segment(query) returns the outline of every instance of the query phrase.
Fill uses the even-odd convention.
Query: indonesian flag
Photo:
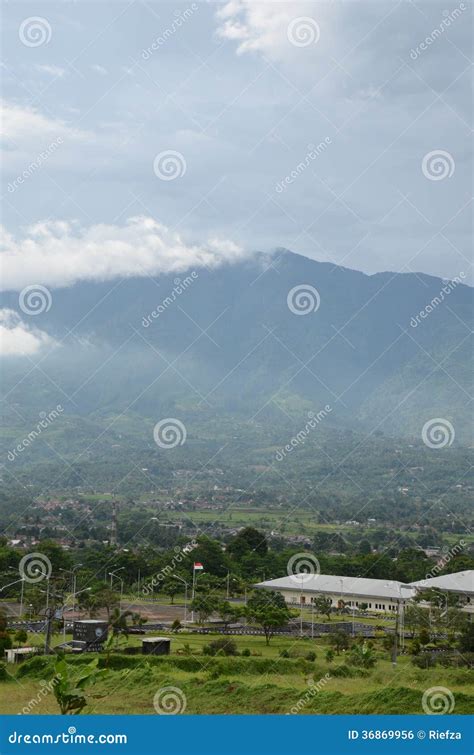
[[[193,567],[195,571],[198,570],[203,570],[204,568],[201,562],[195,562]]]

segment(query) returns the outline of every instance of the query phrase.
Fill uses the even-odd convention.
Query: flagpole
[[[194,564],[193,565],[193,571],[192,592],[192,607],[191,618],[191,622],[194,623],[194,607],[195,587],[195,578],[196,570]]]

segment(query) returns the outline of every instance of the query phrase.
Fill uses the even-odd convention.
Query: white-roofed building
[[[311,574],[302,573],[263,582],[256,584],[255,588],[273,590],[281,593],[288,604],[310,605],[316,595],[323,595],[330,598],[333,607],[347,606],[358,609],[364,606],[370,611],[381,612],[397,611],[398,603],[410,600],[416,593],[415,588],[397,581],[333,575]]]
[[[468,610],[474,613],[474,570],[467,570],[420,580],[411,584],[419,591],[435,589],[445,594],[452,593],[459,595],[460,603]]]
[[[317,594],[329,597],[334,608],[345,606],[357,609],[363,607],[370,611],[381,612],[396,612],[398,605],[414,598],[419,591],[435,588],[445,593],[455,593],[460,596],[462,604],[470,611],[474,611],[474,571],[470,570],[422,580],[408,584],[392,580],[374,579],[362,577],[350,577],[330,575],[301,573],[259,583],[254,586],[258,589],[274,590],[281,593],[289,605],[310,605]]]

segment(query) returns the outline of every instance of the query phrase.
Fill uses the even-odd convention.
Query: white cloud
[[[125,226],[102,224],[93,225],[87,228],[80,227],[77,222],[46,221],[27,228],[25,236],[18,240],[11,234],[2,229],[2,286],[4,290],[20,290],[27,285],[38,283],[55,287],[71,285],[80,280],[106,280],[118,277],[142,276],[184,271],[192,267],[213,267],[242,259],[247,253],[232,241],[212,238],[205,244],[187,244],[178,233],[149,217],[133,217],[128,220]]]
[[[64,121],[58,118],[50,118],[44,115],[35,108],[19,105],[3,100],[1,104],[2,114],[2,127],[3,137],[19,149],[38,149],[39,140],[56,138],[60,135],[64,140],[85,141],[92,135],[70,126]]]
[[[66,69],[55,65],[43,64],[39,64],[35,67],[40,73],[44,73],[54,77],[58,77],[62,78],[66,73]]]
[[[91,64],[91,69],[95,71],[97,73],[105,77],[108,73],[107,69],[99,64]]]
[[[50,346],[54,344],[54,339],[44,332],[35,328],[28,327],[14,310],[6,309],[0,309],[0,356],[21,356],[32,355],[36,353],[42,348],[46,346]]]
[[[290,2],[269,3],[252,0],[231,0],[217,11],[216,16],[218,23],[217,33],[219,37],[233,41],[238,42],[237,53],[242,54],[248,52],[260,52],[276,60],[296,55],[300,48],[291,44],[288,38],[289,26],[295,19],[309,19],[319,26],[321,16],[325,14],[324,4],[297,0]],[[314,44],[310,43],[308,48]]]

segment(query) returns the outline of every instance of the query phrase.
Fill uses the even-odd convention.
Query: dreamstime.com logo
[[[147,584],[142,586],[142,594],[147,595],[153,593],[154,589],[162,583],[168,578],[173,577],[176,568],[181,565],[187,555],[193,551],[199,545],[194,539],[182,547],[174,546],[175,554],[171,560],[171,562],[161,569]]]
[[[153,40],[150,46],[141,52],[141,56],[144,61],[149,60],[153,53],[160,49],[171,38],[178,32],[185,22],[187,22],[198,9],[198,4],[193,2],[190,6],[183,11],[175,11],[175,17],[169,27],[165,28],[161,34]]]
[[[40,689],[36,696],[31,699],[26,706],[21,709],[19,715],[26,715],[34,713],[37,706],[41,704],[42,700],[50,694],[61,680],[62,676],[59,672],[51,681],[41,680],[40,683]]]
[[[276,452],[275,457],[276,461],[281,461],[297,447],[304,444],[311,431],[315,429],[322,420],[332,411],[332,407],[328,404],[316,414],[313,412],[308,412],[308,420],[305,425],[296,435],[291,438],[290,442]]]
[[[153,166],[154,173],[160,180],[167,181],[171,181],[184,176],[187,169],[187,163],[182,153],[174,150],[166,150],[157,154],[154,159]]]
[[[423,425],[421,437],[426,446],[432,449],[440,449],[451,446],[455,437],[455,431],[451,422],[444,418],[432,418]]]
[[[192,271],[190,275],[188,275],[183,279],[175,278],[174,283],[175,284],[170,294],[164,298],[155,310],[142,318],[142,327],[147,328],[149,327],[153,320],[157,319],[186,291],[199,276],[196,271]]]
[[[451,713],[455,706],[455,699],[453,694],[448,688],[440,686],[435,687],[431,687],[424,692],[422,699],[422,707],[425,713],[429,715],[442,715]]]
[[[442,19],[439,25],[433,29],[429,35],[416,47],[410,50],[410,59],[415,60],[425,51],[440,38],[456,19],[460,17],[467,8],[464,2],[461,2],[458,7],[454,8],[450,13],[447,9],[443,11],[444,19]]]
[[[463,551],[466,546],[466,542],[461,539],[444,555],[440,558],[430,572],[426,574],[424,579],[420,583],[420,585],[426,586],[426,581],[439,575],[443,570],[451,561],[453,558]]]
[[[7,189],[9,193],[13,193],[32,176],[38,171],[41,167],[57,150],[63,143],[62,137],[59,137],[49,144],[47,148],[38,153],[35,158],[12,182],[8,183]]]
[[[292,555],[287,564],[287,574],[296,584],[301,586],[302,584],[311,580],[322,572],[318,559],[312,554],[303,552]]]
[[[433,312],[438,306],[444,302],[444,301],[457,286],[461,284],[465,278],[465,274],[462,270],[458,276],[456,276],[451,280],[447,281],[438,294],[415,316],[410,319],[410,327],[415,328]]]
[[[328,135],[323,141],[316,145],[312,144],[308,145],[308,151],[303,160],[280,181],[276,184],[275,189],[276,193],[281,193],[299,177],[311,164],[315,160],[323,153],[332,142],[332,140]]]
[[[440,181],[452,177],[455,171],[455,162],[453,156],[445,150],[437,149],[425,154],[422,161],[422,173],[429,181]]]
[[[20,41],[26,46],[32,48],[46,45],[50,42],[52,34],[51,24],[44,17],[28,17],[22,21],[18,32]]]
[[[301,48],[309,46],[313,44],[317,44],[320,38],[320,29],[319,25],[314,18],[306,16],[294,18],[288,25],[287,30],[287,36],[288,40],[293,46]]]
[[[52,572],[52,565],[50,560],[45,554],[38,552],[34,552],[23,556],[19,564],[19,573],[21,578],[27,582],[32,583],[37,583],[50,577]]]
[[[291,289],[288,293],[287,298],[287,306],[292,313],[299,316],[317,312],[320,306],[320,295],[316,288],[309,284],[299,284]]]
[[[330,680],[331,676],[328,671],[316,684],[313,679],[309,680],[308,685],[309,689],[305,694],[300,697],[296,704],[292,706],[288,713],[285,715],[297,715],[315,696],[318,693],[323,689]]]
[[[61,405],[57,405],[56,408],[47,413],[45,412],[40,412],[40,420],[34,429],[29,432],[15,447],[14,449],[8,451],[7,456],[8,460],[12,462],[41,435],[43,431],[47,429],[63,412],[64,410]]]
[[[153,706],[157,714],[162,715],[175,715],[184,713],[187,705],[187,699],[185,694],[180,688],[172,686],[167,686],[159,689],[155,694],[153,700]]]
[[[19,305],[24,314],[31,316],[39,315],[47,312],[50,310],[52,303],[52,296],[50,291],[44,286],[40,284],[33,284],[25,287],[19,294]]]
[[[163,449],[171,449],[179,445],[184,445],[187,437],[187,431],[185,426],[179,419],[173,418],[166,418],[159,421],[155,426],[153,432],[153,437],[156,444]]]

